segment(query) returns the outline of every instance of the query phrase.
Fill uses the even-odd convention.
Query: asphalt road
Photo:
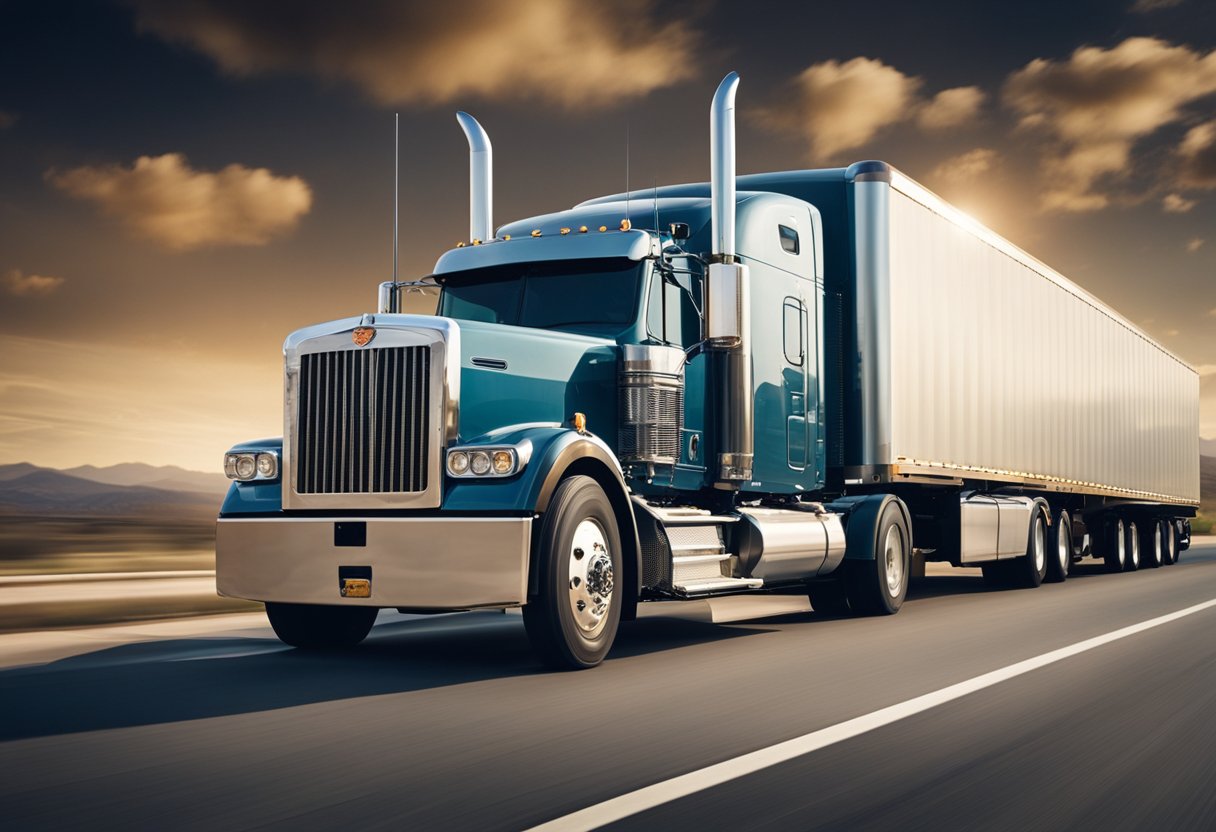
[[[345,655],[311,655],[281,648],[257,615],[222,616],[191,622],[0,637],[0,815],[7,829],[241,829],[246,828],[523,829],[891,706],[1070,645],[1216,598],[1216,542],[1209,537],[1168,568],[1111,576],[1088,564],[1066,583],[1032,590],[988,591],[974,574],[929,577],[916,588],[898,617],[835,620],[804,612],[721,623],[760,612],[763,599],[649,608],[645,619],[624,626],[613,654],[601,668],[581,673],[547,673],[532,660],[518,615],[487,613],[421,618],[384,614],[368,642]],[[1216,608],[1208,608],[1003,681],[842,741],[633,814],[611,829],[1216,829]],[[796,611],[801,599],[772,599]]]

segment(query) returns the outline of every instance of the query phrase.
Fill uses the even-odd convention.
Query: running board
[[[715,577],[690,580],[673,585],[673,592],[680,597],[687,598],[695,598],[732,592],[752,590],[762,588],[764,583],[762,579],[752,578]]]

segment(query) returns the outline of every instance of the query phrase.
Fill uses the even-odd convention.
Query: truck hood
[[[617,347],[613,340],[571,333],[463,320],[458,322],[461,334],[461,364],[459,433],[462,441],[469,441],[503,426],[540,422],[568,423],[575,411],[587,414],[589,429],[615,446]]]

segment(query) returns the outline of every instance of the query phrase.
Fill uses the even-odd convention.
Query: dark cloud
[[[487,0],[455,0],[428,4],[375,0],[352,7],[339,3],[242,2],[238,0],[133,0],[139,29],[205,53],[228,72],[241,76],[273,72],[301,72],[355,84],[374,100],[383,104],[447,102],[466,95],[547,99],[574,109],[639,96],[692,76],[697,38],[682,15],[667,15],[650,0],[629,0],[608,4],[582,3],[575,0],[518,0],[509,4]]]

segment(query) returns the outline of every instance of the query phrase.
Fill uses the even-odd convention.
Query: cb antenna
[[[629,217],[630,183],[630,169],[629,171],[630,161],[629,147],[630,141],[630,128],[629,119],[627,116],[626,125],[626,143],[625,150],[626,172],[625,212],[626,216],[624,220],[628,221]]]
[[[398,264],[399,256],[398,252],[399,222],[398,215],[399,193],[399,113],[395,113],[394,148],[394,183],[393,206],[393,284],[398,283]]]

